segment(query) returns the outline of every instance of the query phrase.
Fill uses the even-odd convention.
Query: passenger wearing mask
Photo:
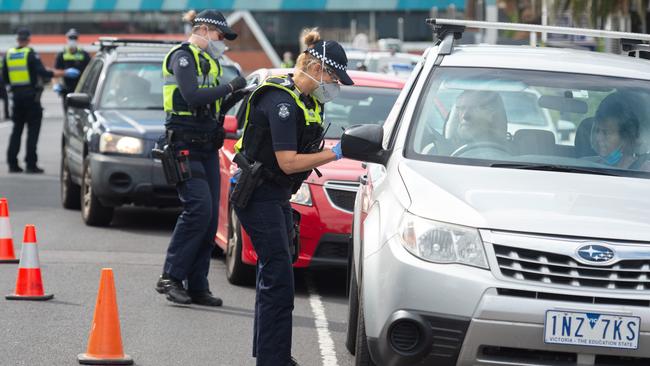
[[[591,143],[594,151],[599,155],[588,159],[609,166],[624,169],[640,169],[646,159],[637,155],[640,133],[639,119],[626,99],[617,92],[606,97],[600,104],[596,112],[595,118],[591,133]]]

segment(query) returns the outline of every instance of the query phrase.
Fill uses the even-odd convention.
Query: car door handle
[[[367,174],[366,174],[359,176],[359,181],[362,185],[366,185],[368,182],[368,178]]]

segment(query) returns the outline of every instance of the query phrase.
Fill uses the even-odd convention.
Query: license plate
[[[595,313],[559,311],[548,310],[546,314],[544,330],[544,339],[545,343],[616,348],[627,349],[637,349],[640,329],[640,317]]]

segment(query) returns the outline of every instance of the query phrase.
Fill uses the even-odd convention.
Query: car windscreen
[[[352,125],[361,124],[383,124],[389,113],[400,91],[399,89],[368,87],[346,86],[342,86],[339,96],[333,100],[325,104],[324,113],[324,122],[325,126],[329,126],[325,137],[331,139],[339,139],[342,135],[344,130]]]
[[[558,170],[570,172],[638,176],[647,176],[650,169],[650,81],[603,76],[536,71],[503,69],[439,67],[433,72],[419,99],[414,119],[410,125],[406,155],[410,158],[456,164],[465,164],[524,169]]]
[[[116,62],[109,66],[103,86],[99,104],[100,108],[107,109],[163,109],[163,98],[162,94],[163,86],[163,80],[161,63],[151,62]]]

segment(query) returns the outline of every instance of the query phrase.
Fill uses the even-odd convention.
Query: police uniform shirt
[[[32,48],[31,51],[28,55],[27,64],[28,62],[28,70],[30,75],[31,87],[27,86],[12,87],[13,99],[29,98],[33,98],[35,90],[40,87],[38,83],[38,77],[39,77],[48,81],[54,76],[53,72],[47,70],[43,64],[38,54]],[[7,62],[6,54],[3,61],[2,76],[8,86],[9,80]]]
[[[297,125],[298,121],[305,122],[298,118],[299,114],[304,112],[297,106],[294,99],[285,91],[275,88],[268,88],[263,95],[258,98],[251,111],[250,121],[254,121],[267,120],[270,129],[273,151],[297,151],[298,146]],[[291,187],[282,187],[270,182],[262,186],[254,193],[255,197],[265,197],[262,199],[272,199],[285,200],[291,198]],[[309,108],[314,108],[313,102],[308,98],[301,95],[301,101]]]
[[[75,68],[82,72],[84,71],[90,61],[90,55],[85,51],[81,49],[77,49],[77,53],[83,54],[83,60],[64,60],[64,55],[66,51],[60,52],[57,56],[55,62],[55,69],[59,69],[64,70],[68,68]],[[71,78],[63,77],[63,78],[67,91],[72,92],[75,88],[79,80],[79,77],[75,78]]]

